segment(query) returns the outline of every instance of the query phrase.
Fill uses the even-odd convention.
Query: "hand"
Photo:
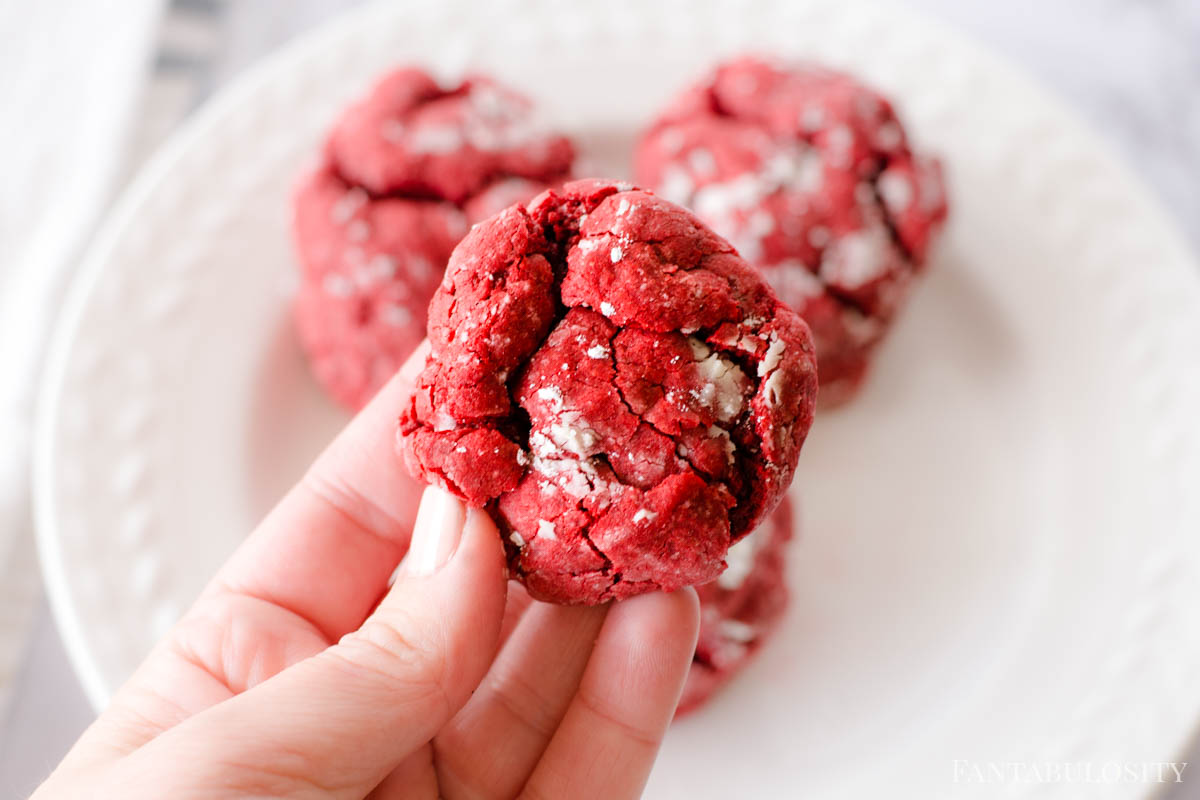
[[[419,490],[394,454],[395,415],[426,355],[423,348],[323,454],[218,573],[186,616],[160,643],[33,797],[176,798],[236,796],[378,798],[629,798],[639,796],[673,711],[695,647],[698,617],[695,592],[645,595],[607,607],[561,607],[538,603],[507,582],[501,540],[489,516],[436,489]]]

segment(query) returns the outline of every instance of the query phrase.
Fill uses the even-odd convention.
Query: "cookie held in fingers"
[[[778,504],[792,477],[812,417],[816,396],[816,362],[808,327],[731,247],[688,211],[626,183],[575,181],[478,224],[456,248],[429,312],[430,356],[400,420],[399,447],[411,473],[489,511],[505,538],[510,568],[535,598],[561,603],[593,603],[706,582],[721,573],[729,547],[750,532]]]

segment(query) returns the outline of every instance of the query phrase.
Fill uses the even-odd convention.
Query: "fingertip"
[[[399,373],[404,376],[410,381],[414,380],[424,367],[426,361],[431,349],[431,345],[428,338],[424,338],[421,342],[412,352],[401,367]]]
[[[554,797],[639,797],[661,742],[673,717],[693,658],[699,621],[699,604],[695,590],[687,588],[670,593],[648,593],[614,603],[608,613],[574,701],[527,785],[535,795]],[[579,762],[579,752],[604,752],[604,761]]]
[[[411,538],[410,548],[405,558],[404,572],[420,576],[431,575],[449,561],[459,546],[464,533],[467,510],[461,500],[443,489],[428,485],[422,493]]]
[[[617,616],[622,625],[635,625],[642,629],[645,636],[661,636],[671,643],[679,643],[694,651],[699,628],[700,611],[698,596],[694,588],[689,586],[672,592],[656,592],[640,595],[617,602],[612,613]]]
[[[643,684],[660,686],[649,693],[677,696],[696,650],[696,640],[700,631],[700,605],[695,590],[689,587],[668,593],[657,592],[638,596],[615,603],[605,623],[606,635],[614,646],[605,649],[601,657],[612,658],[612,668],[628,674],[641,675]]]
[[[471,677],[465,681],[473,687],[481,679],[498,648],[506,600],[508,578],[504,550],[495,524],[487,512],[477,508],[468,508],[458,548],[446,566],[431,579],[432,585],[427,588],[446,621],[457,621],[457,635],[450,637],[450,647],[456,651],[454,657]]]
[[[687,586],[667,595],[673,597],[680,606],[679,613],[692,620],[698,632],[700,617],[700,602],[698,594],[694,586]]]
[[[480,508],[468,507],[461,544],[463,567],[473,569],[490,569],[495,582],[502,588],[507,584],[508,574],[504,548],[498,529],[494,521],[488,513]],[[456,564],[461,559],[455,558]]]

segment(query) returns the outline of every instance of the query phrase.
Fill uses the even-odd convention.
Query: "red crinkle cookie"
[[[819,356],[822,404],[831,405],[848,399],[863,381],[871,353],[906,297],[910,282],[923,269],[931,243],[948,212],[939,162],[912,153],[904,130],[886,98],[847,75],[810,65],[784,67],[745,57],[720,66],[708,80],[682,93],[643,136],[636,151],[636,179],[666,198],[687,207],[735,245],[742,256],[759,268],[783,301],[799,311],[811,327]]]
[[[530,101],[484,77],[471,77],[455,88],[444,89],[422,70],[398,69],[382,79],[364,101],[348,109],[334,128],[327,145],[328,159],[341,176],[377,195],[400,193],[443,199],[461,206],[496,179],[514,176],[544,181],[565,175],[571,167],[575,150],[567,138],[549,133],[536,118]]]
[[[786,610],[789,595],[785,579],[786,549],[792,534],[793,518],[790,503],[785,498],[767,520],[753,532],[733,545],[726,557],[728,568],[712,582],[697,587],[701,605],[701,623],[696,652],[676,712],[680,716],[698,708],[747,665],[776,629]]]
[[[431,353],[400,421],[400,449],[411,473],[491,512],[505,539],[512,573],[539,599],[562,603],[590,603],[710,581],[721,571],[729,545],[743,537],[778,503],[791,478],[813,415],[817,368],[808,327],[724,241],[686,210],[627,184],[578,180],[477,225],[456,248],[429,311]]]
[[[294,312],[298,331],[317,378],[336,400],[352,410],[363,406],[423,339],[428,302],[441,280],[448,256],[472,223],[516,202],[523,202],[568,176],[574,152],[567,138],[547,132],[535,121],[529,100],[485,78],[472,78],[451,89],[442,89],[421,70],[399,69],[386,76],[363,101],[349,109],[332,129],[321,166],[301,182],[294,199],[294,236],[303,273]]]

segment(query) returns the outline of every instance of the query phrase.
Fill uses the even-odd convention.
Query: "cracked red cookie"
[[[787,607],[788,593],[785,578],[786,546],[792,535],[793,519],[790,504],[785,498],[763,524],[731,547],[726,557],[729,566],[713,581],[697,587],[701,605],[701,625],[695,654],[676,712],[680,716],[698,708],[747,665],[776,629]]]
[[[639,140],[636,156],[636,179],[662,196],[689,208],[737,247],[740,254],[760,270],[784,301],[799,312],[811,327],[818,352],[822,405],[832,405],[850,398],[865,376],[872,352],[905,299],[911,280],[923,270],[930,245],[947,214],[940,163],[914,153],[888,99],[849,76],[812,65],[783,67],[747,57],[719,66],[710,78],[677,97]]]
[[[363,406],[423,339],[428,302],[440,282],[449,255],[470,224],[516,202],[523,202],[567,177],[574,154],[568,139],[545,131],[535,120],[529,100],[483,77],[470,78],[455,88],[443,89],[421,70],[399,69],[386,76],[364,100],[347,110],[331,131],[320,167],[301,183],[294,197],[294,238],[303,273],[294,313],[298,331],[316,378],[339,403],[353,410]]]
[[[461,206],[498,178],[518,177],[545,182],[563,177],[571,168],[575,149],[567,138],[548,132],[535,116],[529,100],[484,77],[471,77],[456,87],[444,89],[420,69],[399,69],[384,77],[364,101],[348,109],[333,129],[327,148],[328,159],[342,177],[376,195],[398,193],[442,199]]]
[[[511,571],[537,599],[561,603],[597,603],[659,589],[670,590],[715,579],[730,545],[743,537],[777,504],[790,481],[811,420],[816,392],[816,364],[808,328],[796,313],[780,303],[758,273],[690,212],[627,184],[578,180],[477,225],[455,249],[442,284],[431,301],[428,328],[431,352],[400,422],[400,449],[411,473],[491,512],[504,537]]]

